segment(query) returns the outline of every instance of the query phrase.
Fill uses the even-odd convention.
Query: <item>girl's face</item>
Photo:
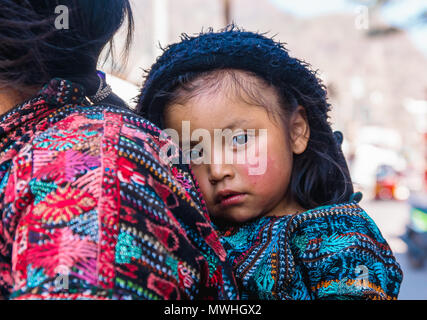
[[[181,145],[194,145],[198,147],[188,150],[183,149],[184,153],[190,152],[192,159],[199,158],[192,163],[192,169],[199,184],[209,212],[213,217],[241,223],[260,216],[293,214],[298,210],[303,210],[288,194],[292,168],[293,153],[301,153],[306,149],[309,133],[307,122],[302,108],[289,117],[285,123],[272,115],[262,106],[250,104],[242,97],[243,93],[237,95],[230,94],[230,89],[221,87],[214,92],[204,92],[180,104],[172,104],[165,110],[165,126],[179,132]],[[187,143],[188,137],[182,137],[183,121],[189,121],[191,133],[200,128],[205,129],[210,133],[199,140]],[[280,109],[276,92],[272,87],[266,86],[262,90],[264,101],[269,101],[272,108]],[[232,129],[231,139],[215,144],[215,129]],[[252,169],[260,161],[265,161],[264,174],[254,174]],[[226,151],[233,155],[233,162],[226,159]],[[265,141],[259,129],[264,129],[267,134]],[[242,159],[242,153],[245,153],[244,161],[236,159]]]

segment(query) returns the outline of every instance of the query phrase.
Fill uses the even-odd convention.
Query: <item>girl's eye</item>
[[[245,132],[245,134],[241,134],[233,137],[233,144],[236,144],[237,146],[246,144],[248,141],[248,136]]]
[[[202,150],[195,148],[193,149],[191,149],[191,158],[192,160],[197,159],[203,156],[203,150]]]
[[[186,150],[184,153],[187,159],[192,160],[190,161],[196,160],[202,157],[203,157],[203,149],[194,148],[192,149]]]

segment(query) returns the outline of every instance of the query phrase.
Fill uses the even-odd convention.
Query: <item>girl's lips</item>
[[[239,204],[243,202],[246,197],[246,194],[242,193],[240,194],[235,194],[231,196],[227,197],[221,199],[220,204],[222,207],[226,207]]]

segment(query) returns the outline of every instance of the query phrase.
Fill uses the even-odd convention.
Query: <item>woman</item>
[[[185,165],[173,165],[160,155],[163,149],[176,150],[154,125],[131,112],[106,84],[104,74],[95,70],[101,50],[112,41],[113,36],[126,19],[128,27],[127,49],[131,41],[133,23],[131,7],[127,0],[69,0],[60,2],[69,10],[69,28],[57,29],[57,1],[18,0],[2,0],[0,7],[0,113],[0,279],[0,298],[7,299],[186,299],[200,298],[223,299],[237,298],[234,279],[225,262],[225,253],[212,227],[189,168]],[[169,157],[180,157],[177,151]]]

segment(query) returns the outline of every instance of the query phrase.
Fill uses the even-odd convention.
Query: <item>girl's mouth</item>
[[[218,192],[217,199],[217,204],[218,202],[221,207],[227,207],[240,204],[244,201],[246,197],[246,193],[240,193],[238,192],[225,190],[225,191]]]

